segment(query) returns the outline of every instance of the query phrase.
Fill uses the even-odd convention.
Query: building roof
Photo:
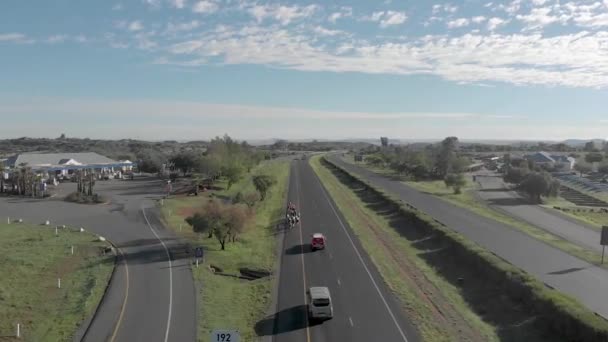
[[[538,153],[531,154],[526,156],[526,158],[533,161],[537,163],[542,163],[555,162],[554,158],[552,156],[545,152],[536,152]]]
[[[66,161],[73,160],[83,164],[113,164],[117,162],[111,159],[93,152],[87,152],[83,153],[25,153],[16,155],[8,158],[8,165],[11,167],[15,167],[22,164],[26,164],[33,167],[38,166],[42,166],[59,165]]]

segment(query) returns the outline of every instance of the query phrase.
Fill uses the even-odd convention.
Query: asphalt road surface
[[[506,191],[505,185],[501,178],[493,176],[485,176],[481,175],[476,177],[483,190],[477,192],[480,198],[488,202],[492,206],[513,217],[522,220],[580,246],[587,249],[601,252],[602,248],[600,244],[600,233],[594,230],[589,226],[557,213],[533,204],[529,204],[526,199],[521,197],[516,191]]]
[[[371,184],[397,196],[406,202],[427,213],[447,226],[514,265],[528,272],[547,284],[577,299],[591,310],[608,319],[608,298],[605,294],[606,284],[608,284],[608,271],[586,262],[531,237],[509,226],[466,210],[430,195],[422,193],[400,182],[389,179],[359,166],[344,161],[339,156],[334,154],[328,157],[336,164],[368,180]]]
[[[388,290],[375,268],[325,190],[307,161],[296,161],[292,163],[289,188],[289,198],[297,207],[301,214],[301,223],[293,228],[285,230],[278,293],[277,312],[255,325],[258,335],[272,335],[274,341],[296,342],[300,341],[329,342],[339,341],[360,342],[376,341],[413,342],[419,340],[417,333],[403,313],[397,301]],[[312,286],[327,286],[331,292],[334,310],[334,318],[319,324],[312,324],[307,320],[306,289]],[[316,232],[322,232],[327,238],[327,249],[313,252],[310,248],[311,235]]]
[[[66,202],[58,198],[43,200],[8,198],[0,198],[0,217],[23,218],[25,222],[40,223],[49,219],[53,230],[56,224],[81,227],[108,238],[120,248],[119,262],[108,292],[83,340],[88,341],[196,341],[196,298],[190,266],[190,255],[186,253],[186,246],[176,239],[174,235],[164,229],[160,223],[152,200],[159,198],[162,185],[158,179],[137,178],[133,180],[97,181],[96,190],[112,199],[111,205],[85,205]],[[60,185],[62,194],[74,191],[75,183],[64,183]],[[86,331],[80,330],[75,339],[79,338]]]

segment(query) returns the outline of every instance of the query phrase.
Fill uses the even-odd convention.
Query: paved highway
[[[336,164],[367,179],[373,185],[393,194],[444,223],[448,227],[454,230],[518,267],[532,274],[547,284],[577,299],[591,310],[603,316],[608,318],[608,298],[605,294],[605,288],[608,283],[608,271],[581,260],[531,237],[509,226],[453,205],[430,195],[424,194],[400,182],[389,179],[366,169],[346,162],[335,154],[328,157]]]
[[[534,204],[530,204],[515,191],[507,191],[504,183],[501,178],[492,176],[485,176],[481,175],[476,178],[485,191],[481,191],[477,192],[480,198],[487,201],[490,205],[515,218],[522,220],[567,240],[584,248],[601,252],[602,248],[600,244],[600,233],[587,225],[553,211],[546,209]]]
[[[376,341],[414,342],[419,340],[417,333],[402,312],[397,301],[388,290],[368,257],[359,244],[352,232],[326,192],[307,161],[296,161],[292,163],[289,188],[289,198],[301,212],[301,224],[284,232],[283,251],[281,263],[277,307],[277,312],[256,326],[259,335],[273,335],[273,341],[297,342],[302,341],[328,342],[341,341],[363,342]],[[305,290],[311,286],[328,286],[332,296],[335,315],[333,319],[316,325],[310,325],[307,319]],[[313,252],[310,249],[310,236],[316,232],[322,232],[328,239],[327,249]]]
[[[51,220],[51,226],[64,224],[84,228],[108,238],[120,247],[119,263],[107,294],[83,341],[196,341],[196,306],[195,293],[188,255],[184,253],[184,246],[169,232],[163,229],[158,219],[152,200],[160,195],[161,185],[157,179],[136,179],[132,181],[119,181],[97,182],[96,190],[111,197],[112,203],[108,205],[83,205],[64,202],[60,199],[38,200],[7,198],[0,199],[0,217],[21,217],[27,222],[40,223],[47,219]],[[61,184],[64,193],[69,192],[74,183]],[[85,332],[80,330],[77,339]]]

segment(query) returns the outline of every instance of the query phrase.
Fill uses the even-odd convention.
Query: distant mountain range
[[[508,145],[535,144],[537,143],[542,142],[549,144],[563,143],[573,147],[579,147],[584,146],[588,141],[593,141],[600,145],[606,140],[602,139],[567,139],[562,141],[554,140],[503,140],[481,139],[461,139],[460,142],[467,144],[479,144]],[[249,140],[247,141],[252,145],[269,145],[274,143],[279,140],[286,140],[293,143],[304,143],[316,141],[319,142],[339,142],[362,143],[367,143],[376,145],[380,145],[380,138],[358,138],[336,139],[284,139],[275,138],[271,139]],[[394,139],[389,137],[389,143],[398,145],[422,143],[422,144],[435,143],[441,141],[441,139]]]

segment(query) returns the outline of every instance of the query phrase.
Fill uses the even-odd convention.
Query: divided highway
[[[273,341],[297,342],[302,341],[329,342],[338,341],[367,342],[372,341],[411,342],[420,341],[417,333],[400,308],[399,304],[390,292],[347,224],[328,195],[308,162],[296,160],[292,163],[289,188],[289,200],[294,203],[301,213],[301,223],[295,227],[284,231],[283,251],[278,291],[277,312],[274,316],[274,331],[267,333],[273,335]],[[306,289],[311,286],[327,286],[331,292],[334,309],[334,318],[320,324],[312,325],[308,322],[306,304]],[[322,232],[327,238],[327,249],[313,252],[310,248],[310,236],[316,232]]]
[[[333,154],[328,157],[331,161],[345,169],[364,178],[373,185],[395,195],[443,223],[449,228],[456,231],[516,266],[528,272],[547,284],[577,299],[591,310],[608,319],[608,298],[605,294],[605,289],[608,282],[608,271],[573,256],[533,238],[509,226],[466,210],[430,195],[422,193],[400,182],[389,179],[366,169],[346,162],[337,155]]]

